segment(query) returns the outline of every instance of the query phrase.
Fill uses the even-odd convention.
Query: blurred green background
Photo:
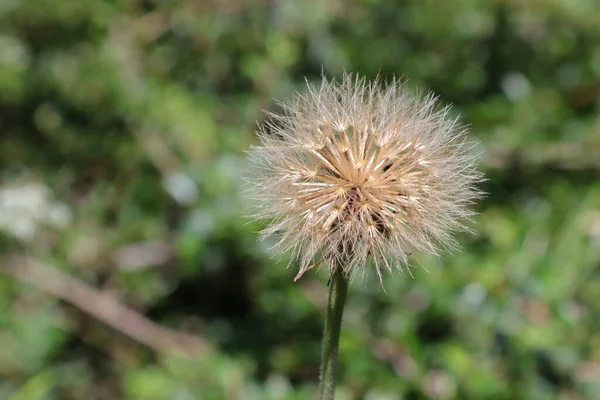
[[[385,278],[385,294],[374,276],[357,277],[351,285],[341,342],[339,399],[600,399],[600,3],[595,0],[405,0],[399,1],[367,0],[303,1],[281,0],[0,0],[0,400],[83,399],[311,399],[317,383],[323,310],[327,292],[325,271],[309,273],[293,284],[294,270],[268,254],[268,244],[255,241],[261,225],[243,218],[247,205],[239,187],[245,165],[244,150],[257,141],[253,132],[265,111],[278,109],[272,98],[286,98],[324,73],[339,78],[344,70],[374,77],[404,76],[410,88],[435,91],[472,129],[472,136],[480,141],[488,196],[478,204],[477,235],[459,237],[465,251],[438,259],[415,254],[413,277],[398,275]]]

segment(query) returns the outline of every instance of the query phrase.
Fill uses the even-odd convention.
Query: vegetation
[[[244,152],[255,140],[256,121],[278,106],[271,98],[284,98],[324,73],[340,78],[344,69],[371,77],[403,76],[412,90],[432,90],[471,126],[472,136],[482,142],[485,199],[478,204],[475,234],[458,237],[465,250],[441,259],[415,253],[411,276],[384,277],[385,294],[374,272],[351,281],[340,343],[339,399],[597,399],[600,395],[600,82],[600,9],[594,1],[556,0],[479,2],[471,0],[319,1],[0,0],[0,399],[308,399],[318,386],[322,319],[327,297],[327,271],[308,272],[296,283],[286,260],[271,259],[267,244],[255,241],[262,226],[243,217],[248,204],[240,192],[240,176],[247,167]]]

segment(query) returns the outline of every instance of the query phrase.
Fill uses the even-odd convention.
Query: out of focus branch
[[[483,162],[487,166],[493,168],[505,168],[516,161],[528,166],[539,167],[537,168],[551,166],[558,169],[567,170],[578,170],[587,169],[596,170],[600,169],[600,159],[597,155],[600,150],[600,139],[571,143],[559,142],[544,144],[538,144],[534,147],[528,148],[513,148],[501,145],[489,144]]]
[[[0,271],[20,281],[35,286],[40,290],[62,299],[133,339],[159,352],[174,353],[172,352],[194,355],[204,354],[207,350],[207,345],[202,338],[181,332],[170,330],[155,323],[142,315],[120,303],[118,299],[112,294],[99,291],[80,280],[31,257],[20,255],[10,255],[3,258],[0,267]]]

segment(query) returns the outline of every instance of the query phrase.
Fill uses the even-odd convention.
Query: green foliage
[[[285,260],[270,259],[268,244],[255,241],[260,225],[243,218],[247,205],[240,191],[245,149],[254,142],[255,121],[264,119],[263,109],[276,109],[272,97],[281,98],[303,88],[303,79],[317,80],[322,72],[339,77],[344,69],[373,77],[403,76],[414,89],[431,89],[453,105],[481,142],[488,197],[480,203],[474,236],[460,237],[465,251],[438,259],[417,253],[411,275],[385,278],[385,294],[370,271],[351,282],[340,348],[339,399],[597,399],[600,395],[600,135],[600,9],[595,1],[580,0],[479,2],[471,0],[295,2],[210,1],[0,0],[0,205],[0,398],[15,400],[62,399],[307,399],[316,390],[327,276],[323,272],[308,273],[296,284]],[[201,355],[169,356],[141,345],[120,329],[112,328],[69,303],[11,274],[1,274],[18,252],[120,298],[121,302],[166,327],[200,336],[208,343]],[[19,213],[5,204],[18,203]]]

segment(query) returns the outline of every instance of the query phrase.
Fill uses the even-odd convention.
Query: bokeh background
[[[433,90],[462,117],[480,144],[487,197],[479,203],[474,235],[459,237],[465,251],[438,259],[416,253],[412,277],[399,275],[385,279],[385,294],[372,274],[353,280],[341,340],[340,399],[600,399],[600,3],[595,0],[401,0],[306,0],[0,0],[0,400],[103,399],[310,399],[316,387],[327,276],[311,272],[293,284],[294,269],[268,255],[268,244],[255,241],[261,225],[243,217],[247,204],[239,189],[246,149],[255,142],[254,128],[276,104],[271,98],[285,98],[322,74],[339,78],[345,69],[371,77],[403,76],[411,90]]]

